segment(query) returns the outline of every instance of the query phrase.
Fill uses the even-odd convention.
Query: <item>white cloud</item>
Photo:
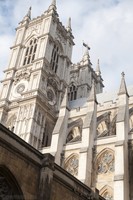
[[[101,0],[57,0],[57,10],[59,14],[60,20],[65,26],[67,23],[68,17],[72,17],[72,26],[73,34],[75,37],[75,45],[73,53],[73,61],[77,62],[81,59],[83,51],[82,41],[83,40],[89,44],[91,48],[90,53],[91,59],[94,69],[98,58],[100,59],[100,64],[105,86],[105,90],[112,89],[118,89],[120,82],[120,75],[123,70],[126,74],[126,80],[127,84],[133,84],[131,71],[132,71],[133,60],[132,56],[133,48],[133,41],[132,37],[133,33],[133,1],[131,0],[107,0],[109,1]],[[13,41],[14,29],[18,24],[26,13],[29,7],[32,6],[32,16],[36,17],[41,14],[47,9],[51,2],[51,0],[44,1],[40,0],[13,0],[14,3],[10,4],[11,1],[5,0],[4,6],[9,14],[3,16],[3,12],[0,12],[0,25],[2,28],[0,31],[0,70],[2,70],[7,64],[9,60],[9,46],[13,45]]]

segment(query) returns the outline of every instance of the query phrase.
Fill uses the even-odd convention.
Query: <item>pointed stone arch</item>
[[[38,41],[38,34],[34,34],[36,33],[29,35],[24,42],[24,46],[27,46],[32,39],[37,39]]]
[[[112,187],[111,187],[107,185],[105,185],[100,191],[100,195],[106,199],[107,200],[113,200],[113,191]]]
[[[37,48],[38,42],[38,37],[37,39],[36,35],[33,35],[28,38],[27,39],[25,42],[25,46],[24,53],[23,51],[24,57],[23,64],[24,66],[30,64],[35,60],[35,56]]]
[[[68,126],[68,130],[67,134],[66,143],[71,142],[81,141],[82,135],[82,131],[83,121],[80,117],[80,119],[78,119],[75,121],[71,122]]]
[[[24,200],[24,197],[21,189],[17,181],[14,176],[9,169],[5,166],[4,165],[0,165],[0,195],[1,199],[18,200]]]
[[[78,99],[77,98],[77,86],[76,82],[71,82],[70,86],[69,84],[68,93],[68,100],[70,101]]]
[[[76,153],[74,153],[72,154],[65,159],[64,164],[64,169],[74,176],[76,176],[77,178],[78,174],[79,160],[79,155]]]
[[[103,149],[96,157],[95,162],[94,166],[95,164],[95,168],[96,174],[104,174],[113,173],[114,171],[114,163],[115,161],[114,152],[113,150],[109,148],[107,148]]]

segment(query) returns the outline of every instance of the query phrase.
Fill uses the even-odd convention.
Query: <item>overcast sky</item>
[[[96,66],[98,57],[100,60],[100,66],[105,87],[104,91],[119,89],[120,82],[121,78],[121,72],[124,71],[126,76],[125,77],[127,85],[133,85],[133,80],[132,76],[133,68],[133,0],[57,0],[57,10],[61,21],[65,26],[70,16],[72,20],[72,28],[73,34],[75,38],[74,40],[75,44],[73,51],[72,61],[76,63],[81,60],[84,49],[82,44],[83,42],[88,43],[91,48],[90,53],[91,61],[95,70]],[[4,78],[2,72],[8,64],[9,59],[10,55],[10,51],[9,47],[13,46],[13,42],[15,37],[15,29],[26,13],[29,7],[32,6],[32,17],[36,17],[42,14],[48,7],[51,3],[52,0],[0,0],[0,79]]]

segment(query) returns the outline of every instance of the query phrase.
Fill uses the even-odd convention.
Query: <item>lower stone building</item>
[[[0,123],[0,199],[3,200],[69,200],[67,199],[76,200],[105,200],[99,194],[97,189],[92,190],[77,179],[71,175],[62,168],[56,164],[55,164],[53,155],[47,154],[42,154],[17,136],[2,125]]]

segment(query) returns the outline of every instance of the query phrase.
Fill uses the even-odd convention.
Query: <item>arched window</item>
[[[69,87],[68,98],[69,101],[76,100],[77,96],[77,87],[73,84]]]
[[[51,121],[47,120],[46,119],[45,126],[42,139],[42,147],[47,147],[51,145],[51,139],[54,126],[53,125]]]
[[[32,63],[33,60],[34,62],[35,56],[35,55],[37,47],[37,39],[33,38],[35,39],[30,40],[29,45],[27,46],[24,60],[23,65],[26,65]]]
[[[98,174],[106,174],[114,172],[114,152],[112,150],[108,149],[104,149],[98,156],[96,164],[96,170]]]
[[[78,174],[79,159],[79,156],[77,154],[73,154],[71,155],[66,159],[65,163],[65,167],[64,167],[66,171],[67,171],[74,176],[77,176]]]
[[[59,48],[55,43],[54,45],[51,58],[51,66],[52,72],[53,70],[56,74],[58,68],[59,54]]]
[[[24,198],[21,190],[15,178],[9,170],[4,166],[0,166],[0,199],[3,200],[9,199],[10,200],[24,200]]]

